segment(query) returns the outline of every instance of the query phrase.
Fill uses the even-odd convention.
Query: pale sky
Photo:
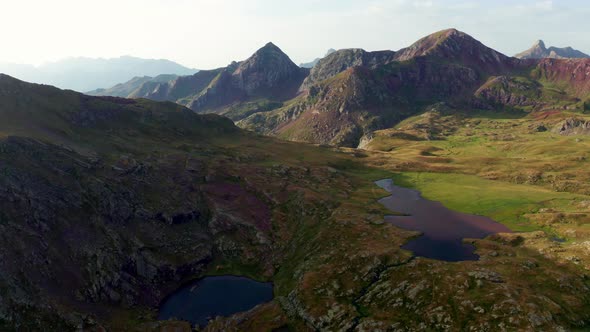
[[[232,60],[243,60],[270,40],[278,45],[297,63],[306,62],[324,54],[330,48],[363,48],[367,50],[399,49],[432,32],[451,27],[464,31],[491,47],[508,55],[512,55],[529,47],[536,39],[543,39],[548,46],[570,46],[590,54],[590,2],[583,0],[413,0],[130,0],[0,0],[0,27],[1,35],[0,62],[38,64],[71,56],[110,57],[129,55],[147,58],[166,58],[192,68],[207,69],[228,65]]]

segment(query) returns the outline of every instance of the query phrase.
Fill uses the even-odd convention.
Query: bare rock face
[[[590,135],[590,122],[576,118],[569,118],[564,121],[555,127],[551,130],[555,133],[566,136],[581,135]]]
[[[547,48],[545,44],[542,40],[536,41],[531,48],[514,56],[520,59],[534,59],[553,58],[557,59],[580,58],[589,58],[590,56],[580,51],[576,50],[571,47],[557,48],[559,47],[551,47]]]

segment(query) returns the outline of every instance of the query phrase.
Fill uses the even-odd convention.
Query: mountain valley
[[[510,58],[486,46],[464,32],[448,28],[425,37],[399,51],[336,50],[308,68],[297,67],[281,49],[270,42],[244,61],[190,75],[143,75],[116,86],[86,94],[26,82],[0,73],[0,331],[413,331],[547,331],[584,330],[590,326],[590,171],[587,166],[590,146],[590,59]],[[408,215],[378,203],[391,194],[374,183],[389,178],[398,186],[419,191],[424,198],[453,211],[495,221],[510,232],[488,231],[485,238],[462,239],[471,259],[441,260],[416,255],[404,246],[426,234],[399,226],[387,220]],[[197,327],[179,319],[158,320],[158,309],[169,295],[198,279],[216,276],[241,276],[273,285],[273,300],[227,317],[210,317],[207,326]]]

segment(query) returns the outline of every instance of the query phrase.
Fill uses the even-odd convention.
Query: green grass
[[[548,206],[561,206],[565,207],[573,200],[584,197],[580,195],[553,192],[544,188],[527,185],[521,185],[498,181],[487,180],[475,176],[459,174],[421,173],[404,172],[393,176],[394,182],[399,185],[416,189],[422,192],[423,197],[435,201],[439,201],[449,208],[461,212],[491,217],[495,220],[504,224],[515,231],[530,231],[542,229],[540,225],[532,224],[523,214],[536,212],[541,208]]]

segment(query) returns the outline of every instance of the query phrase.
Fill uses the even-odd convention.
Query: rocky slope
[[[255,183],[276,177],[253,164],[266,153],[217,144],[214,139],[246,142],[251,140],[227,119],[213,115],[202,116],[175,104],[113,98],[91,97],[46,86],[28,84],[0,74],[0,159],[2,166],[0,177],[0,294],[0,329],[67,331],[77,327],[90,328],[103,324],[117,330],[129,330],[123,327],[137,319],[120,318],[156,306],[167,293],[187,278],[193,278],[203,273],[211,261],[233,260],[242,264],[256,264],[264,274],[272,273],[274,263],[280,258],[281,244],[276,242],[284,225],[271,226],[272,209],[284,199],[278,196],[265,197],[280,187],[259,186]],[[253,144],[273,144],[252,140]],[[283,184],[276,178],[272,186]]]
[[[309,69],[297,67],[275,44],[268,43],[243,62],[234,62],[226,67],[213,70],[203,70],[191,76],[185,76],[167,81],[148,80],[124,97],[133,98],[145,98],[160,101],[172,101],[188,107],[199,113],[214,113],[223,114],[235,120],[239,120],[247,114],[270,110],[279,106],[281,102],[295,97],[302,82],[309,73]],[[114,95],[108,91],[104,94]]]
[[[457,108],[512,109],[531,111],[549,108],[566,109],[581,108],[590,93],[586,59],[527,59],[519,59],[508,57],[484,45],[470,36],[453,28],[424,37],[409,47],[396,52],[366,52],[362,50],[341,50],[323,59],[313,68],[301,87],[302,95],[274,111],[254,114],[238,122],[240,126],[263,133],[276,135],[288,139],[327,144],[354,146],[372,136],[373,131],[391,126],[408,116],[422,111],[434,103],[445,102]]]
[[[302,81],[308,75],[308,70],[297,66],[274,44],[268,43],[248,59],[227,68],[205,89],[188,103],[188,107],[198,112],[213,111],[223,108],[233,103],[246,101],[260,98],[279,101],[287,100],[294,97]]]
[[[275,134],[288,139],[351,146],[356,146],[374,130],[388,127],[428,105],[440,102],[470,103],[476,90],[492,74],[504,73],[524,66],[518,60],[507,57],[486,47],[464,33],[452,29],[439,32],[420,40],[410,47],[396,53],[388,51],[370,53],[360,50],[341,50],[321,60],[301,86],[305,94],[280,109],[271,112],[255,114],[239,122],[239,126],[265,133]]]
[[[514,56],[520,59],[533,59],[554,58],[558,59],[579,58],[589,58],[590,56],[580,51],[574,49],[570,47],[561,48],[555,47],[551,47],[547,48],[545,44],[542,40],[538,40],[531,48]]]
[[[185,100],[189,100],[193,95],[198,94],[210,84],[224,69],[216,69],[214,70],[203,70],[191,76],[182,76],[170,81],[164,82],[148,82],[142,85],[131,94],[126,97],[131,98],[145,98],[160,101],[175,101],[181,104],[186,104]]]
[[[311,70],[310,74],[305,80],[301,88],[303,90],[307,89],[316,83],[318,83],[335,76],[351,67],[358,67],[362,66],[370,68],[375,68],[380,65],[386,64],[393,61],[395,53],[391,51],[371,52],[367,52],[361,49],[344,49],[333,53],[320,60],[316,66]]]
[[[513,106],[520,107],[537,105],[542,94],[542,85],[535,81],[520,77],[500,76],[496,76],[491,78],[475,92],[475,96],[480,99],[487,101],[500,106]]]
[[[586,98],[590,93],[590,59],[542,59],[532,72],[531,76],[539,81],[549,83],[562,89],[567,94],[579,98]]]
[[[124,98],[129,96],[138,95],[138,96],[147,94],[146,87],[159,83],[164,83],[176,79],[178,75],[159,75],[155,77],[146,76],[140,77],[135,77],[125,83],[121,83],[107,89],[96,89],[85,93],[92,96],[107,96],[120,97]]]
[[[174,101],[202,113],[215,113],[227,116],[243,128],[291,140],[355,147],[372,136],[373,131],[388,128],[409,116],[422,112],[432,105],[443,102],[457,109],[466,108],[531,111],[550,109],[579,109],[589,105],[590,83],[587,59],[519,59],[506,56],[484,45],[466,33],[453,29],[447,29],[422,38],[410,46],[396,52],[390,51],[368,52],[361,49],[346,49],[337,51],[321,59],[311,70],[299,68],[278,48],[270,43],[243,62],[235,62],[227,67],[183,77],[167,82],[147,82],[127,97]]]

